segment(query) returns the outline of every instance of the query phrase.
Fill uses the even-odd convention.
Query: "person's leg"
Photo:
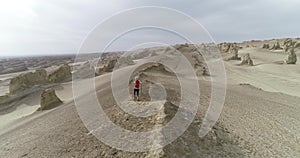
[[[138,100],[137,99],[137,91],[138,90],[134,89],[134,95],[133,93],[134,97],[134,101]]]
[[[136,92],[137,96],[136,94],[137,98],[137,101],[139,101],[139,89],[136,89]]]

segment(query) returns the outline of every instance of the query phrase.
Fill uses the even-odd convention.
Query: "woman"
[[[139,96],[141,85],[142,82],[139,80],[139,76],[136,76],[134,82],[134,101],[139,101]]]

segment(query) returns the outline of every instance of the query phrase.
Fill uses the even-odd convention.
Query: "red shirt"
[[[135,89],[139,89],[140,87],[140,80],[136,80],[135,83],[134,87]]]

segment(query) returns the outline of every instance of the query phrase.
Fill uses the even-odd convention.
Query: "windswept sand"
[[[15,129],[7,133],[0,135],[0,156],[3,157],[147,157],[181,157],[189,155],[207,157],[222,157],[226,156],[235,157],[300,157],[299,130],[300,126],[299,106],[300,98],[278,93],[266,92],[248,85],[233,85],[229,84],[224,109],[218,123],[209,134],[204,138],[199,138],[197,135],[201,122],[201,118],[205,113],[210,96],[210,86],[209,82],[200,80],[201,94],[200,99],[201,105],[196,119],[186,133],[170,145],[161,150],[151,152],[139,153],[133,153],[116,150],[102,143],[87,131],[77,113],[73,102],[61,106],[49,111],[42,112],[38,112],[19,121],[20,126],[15,127]],[[102,102],[105,103],[103,107],[112,120],[122,126],[128,126],[129,129],[144,130],[149,124],[134,122],[126,121],[116,107],[111,95],[110,82],[110,73],[96,78],[96,85],[97,93],[101,98]],[[157,73],[153,79],[161,79],[161,74]],[[81,100],[88,104],[90,100],[85,100],[83,95]],[[89,82],[92,80],[87,80],[82,83],[84,89],[84,82]],[[65,90],[70,89],[67,85]]]
[[[6,113],[4,110],[0,115],[0,130],[1,128],[0,134],[14,127],[16,122],[23,119],[24,117],[29,116],[37,111],[37,110],[40,106],[41,95],[41,91],[39,91],[29,95],[22,99],[16,102],[14,106],[6,110]],[[55,86],[54,88],[56,91],[57,96],[65,103],[67,103],[73,100],[72,85],[71,81],[70,83],[66,83],[59,85]]]
[[[273,51],[257,48],[245,48],[239,51],[240,56],[249,52],[256,66],[237,66],[241,61],[231,61],[225,62],[228,81],[228,86],[224,108],[220,118],[210,133],[204,138],[198,137],[198,132],[209,102],[211,94],[211,84],[203,79],[209,80],[209,77],[199,77],[200,94],[200,106],[195,120],[184,134],[171,144],[160,150],[141,153],[132,153],[117,150],[106,145],[95,138],[85,127],[78,115],[73,98],[71,83],[65,83],[54,87],[59,98],[63,100],[64,104],[51,110],[35,112],[39,105],[40,99],[40,92],[29,95],[17,106],[6,114],[0,115],[0,157],[128,157],[254,157],[300,157],[300,105],[300,65],[283,65],[277,64],[287,56],[281,51]],[[135,119],[118,108],[111,94],[111,72],[95,78],[95,83],[97,96],[103,108],[112,121],[125,128],[137,131],[151,130],[156,126],[155,117],[148,120]],[[154,82],[162,82],[169,87],[168,91],[173,98],[179,94],[175,76],[166,76],[164,72],[152,71],[148,75],[148,79]],[[93,91],[86,86],[86,82],[93,82],[93,80],[87,79],[82,81],[80,89],[84,92],[80,97],[83,104],[90,104],[91,100],[86,99]],[[175,100],[174,104],[170,102],[164,105],[164,111],[167,116],[158,125],[162,125],[170,119],[178,107]],[[120,75],[126,74],[127,68],[123,68]],[[174,64],[180,64],[180,61],[167,61]],[[142,62],[146,59],[135,60],[136,63]],[[2,81],[3,85],[8,84]],[[298,50],[297,55],[300,55]]]
[[[36,93],[30,95],[25,98],[20,100],[15,106],[7,110],[6,114],[4,113],[3,112],[0,116],[0,127],[1,131],[0,134],[2,131],[6,131],[14,122],[15,121],[24,117],[32,114],[39,108],[40,102],[40,92],[36,92]]]
[[[277,51],[272,51],[264,49],[256,48],[246,48],[239,51],[240,56],[249,52],[251,57],[254,62],[254,66],[251,67],[247,66],[237,66],[241,61],[233,61],[225,62],[226,69],[228,82],[230,84],[250,84],[258,88],[260,88],[266,91],[275,92],[279,92],[294,96],[300,97],[300,66],[299,62],[295,65],[291,65],[279,64],[287,56],[281,50]],[[300,56],[300,51],[297,51],[298,61]]]

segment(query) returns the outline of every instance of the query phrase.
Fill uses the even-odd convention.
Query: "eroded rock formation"
[[[277,40],[276,42],[271,49],[272,50],[281,50],[282,49],[279,42]]]
[[[48,80],[51,83],[60,83],[65,81],[69,79],[71,79],[72,75],[71,72],[71,68],[68,64],[64,64],[55,71],[50,74],[49,73]]]
[[[284,52],[287,52],[289,48],[293,46],[294,44],[292,40],[293,39],[287,39],[283,42],[284,48]]]
[[[206,66],[203,61],[205,60],[203,59],[202,55],[199,55],[201,54],[197,52],[193,52],[192,57],[192,63],[194,67],[194,68],[196,71],[196,75],[199,76],[205,75],[209,75],[208,68],[207,70]]]
[[[118,58],[117,63],[118,63],[118,67],[122,67],[130,65],[134,65],[135,64],[132,57],[130,56],[120,56],[122,57]]]
[[[296,48],[300,48],[300,42],[299,41],[295,43],[294,47]]]
[[[286,58],[285,60],[284,58],[284,63],[287,64],[296,64],[297,60],[297,57],[294,50],[294,46],[290,46],[292,47],[285,48],[285,53],[287,53],[288,54]]]
[[[241,61],[240,65],[246,65],[253,66],[254,65],[249,53],[245,54],[242,58],[242,63]]]
[[[63,103],[57,96],[54,89],[47,89],[43,91],[41,95],[41,105],[39,109],[40,110],[47,110],[55,107]]]
[[[287,64],[296,64],[297,60],[297,56],[296,56],[295,52],[294,48],[295,49],[296,42],[295,42],[291,39],[286,39],[284,42],[284,51],[287,55],[288,54],[286,58],[285,60],[284,58],[284,63]]]
[[[105,65],[103,70],[105,71],[103,72],[112,72],[117,62],[117,59],[112,59],[114,60],[110,60],[107,65]]]
[[[229,60],[241,60],[241,59],[238,55],[238,51],[239,49],[237,45],[232,45],[229,50],[229,54],[230,53],[228,58],[226,59]]]
[[[222,53],[228,53],[230,48],[232,47],[232,44],[228,43],[221,43],[220,45],[219,43],[219,48]]]
[[[187,53],[197,51],[197,47],[196,46],[192,44],[186,44],[188,43],[184,44],[180,44],[173,46],[178,52],[183,53]]]
[[[113,59],[111,60],[110,60],[106,63],[108,64],[102,65],[103,66],[97,68],[95,73],[97,74],[95,75],[101,75],[107,72],[112,72],[117,62],[117,59]]]
[[[9,88],[10,93],[14,94],[24,90],[29,89],[35,86],[35,85],[39,85],[44,84],[47,82],[47,74],[46,70],[42,69],[38,70],[34,71],[36,72],[31,72],[23,74],[22,74],[12,79],[11,79],[10,83]]]
[[[204,45],[196,46],[198,45],[190,44],[182,44],[180,45],[175,45],[174,48],[180,53],[186,57],[194,68],[197,75],[198,76],[208,75],[209,73],[204,58],[202,54],[203,53],[205,52],[207,56],[209,54],[208,47],[207,47]],[[174,55],[178,54],[176,53],[172,54]]]
[[[288,54],[285,60],[284,61],[285,64],[296,64],[297,60],[297,57],[294,51],[290,49],[288,50]]]
[[[269,49],[270,47],[270,45],[266,43],[264,44],[263,44],[262,48],[265,49]]]

